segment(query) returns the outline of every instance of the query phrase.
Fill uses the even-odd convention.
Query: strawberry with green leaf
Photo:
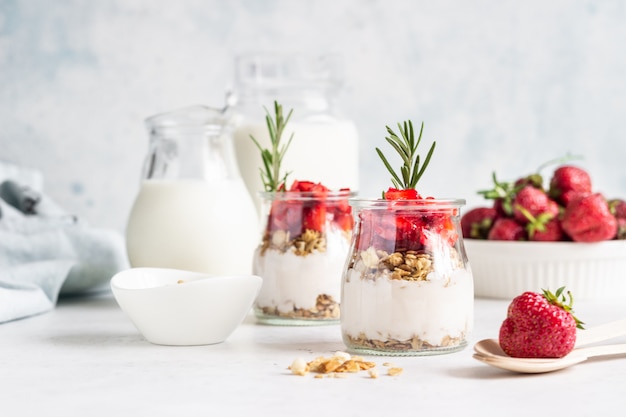
[[[502,323],[499,333],[499,343],[504,352],[510,356],[524,358],[560,358],[571,352],[575,345],[577,328],[583,329],[583,323],[573,315],[573,298],[571,293],[567,292],[568,299],[564,296],[565,288],[561,287],[554,293],[545,289],[542,294],[528,291],[514,298],[508,307],[506,319]]]

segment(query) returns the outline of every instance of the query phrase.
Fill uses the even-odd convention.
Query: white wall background
[[[579,164],[589,169],[597,189],[610,197],[626,196],[626,134],[626,2],[619,0],[475,0],[471,1],[381,0],[189,0],[165,1],[143,0],[0,0],[0,159],[43,171],[45,191],[66,209],[81,216],[94,225],[122,230],[139,184],[140,170],[148,139],[142,120],[149,115],[192,104],[222,105],[225,91],[233,82],[233,54],[250,51],[297,50],[340,53],[346,61],[347,87],[341,102],[344,113],[356,122],[361,138],[361,195],[376,196],[389,185],[389,178],[373,149],[384,145],[385,126],[407,119],[425,122],[425,144],[437,139],[438,150],[419,188],[422,194],[466,198],[470,207],[482,203],[475,191],[488,187],[493,169],[504,179],[531,172],[544,161],[570,153],[586,155]]]

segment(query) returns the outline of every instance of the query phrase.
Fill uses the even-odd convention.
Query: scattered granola
[[[403,368],[396,367],[392,367],[388,369],[388,375],[392,376],[396,376],[401,374],[403,370]]]
[[[346,378],[348,373],[357,373],[361,371],[367,371],[370,378],[374,379],[378,378],[379,374],[375,362],[365,361],[362,357],[356,356],[352,356],[345,352],[338,351],[332,357],[326,357],[320,356],[309,362],[301,358],[296,358],[288,368],[294,375],[305,376],[310,372],[315,373],[314,378],[322,378],[326,377],[339,378]],[[401,374],[404,369],[397,367],[388,368],[387,374],[391,376],[396,376]]]

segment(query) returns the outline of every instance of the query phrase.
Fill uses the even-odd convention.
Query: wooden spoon
[[[491,366],[516,372],[525,373],[542,373],[560,370],[584,361],[592,357],[626,354],[626,344],[621,344],[597,346],[575,349],[563,358],[515,358],[505,355],[498,345],[484,343],[481,347],[481,351],[487,354],[477,353],[473,355],[474,358]]]
[[[626,335],[626,318],[584,330],[578,330],[575,349],[563,358],[511,358],[502,351],[496,339],[485,339],[478,342],[473,346],[476,353],[473,357],[478,360],[493,366],[518,372],[533,373],[549,372],[560,369],[582,362],[591,357],[626,353],[626,345],[617,345],[599,346],[582,349],[580,347],[621,336]]]

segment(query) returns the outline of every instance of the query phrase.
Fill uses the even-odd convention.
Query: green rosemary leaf
[[[433,142],[429,150],[422,166],[420,168],[420,157],[417,153],[417,149],[421,141],[424,127],[424,123],[421,124],[419,134],[416,138],[412,122],[409,120],[396,124],[400,135],[396,134],[388,125],[386,128],[388,135],[385,139],[389,143],[399,156],[402,162],[398,175],[380,149],[375,148],[384,165],[392,176],[391,180],[395,187],[399,189],[415,189],[419,180],[424,173],[430,161],[435,148],[436,142]]]
[[[382,160],[384,164],[385,165],[392,176],[392,182],[395,184],[399,184],[401,182],[400,179],[395,172],[391,166],[382,152],[379,148],[375,148],[379,156]],[[400,188],[400,186],[396,185],[396,188]]]
[[[285,129],[287,123],[291,117],[293,109],[289,111],[286,118],[283,115],[283,107],[276,101],[274,101],[274,120],[269,112],[266,108],[266,123],[270,139],[271,145],[269,149],[263,149],[259,142],[250,134],[250,137],[260,151],[263,164],[263,168],[260,168],[261,176],[265,191],[276,191],[280,188],[282,184],[286,184],[288,172],[281,175],[281,164],[288,148],[293,138],[293,132],[286,144],[281,144],[282,135]]]

